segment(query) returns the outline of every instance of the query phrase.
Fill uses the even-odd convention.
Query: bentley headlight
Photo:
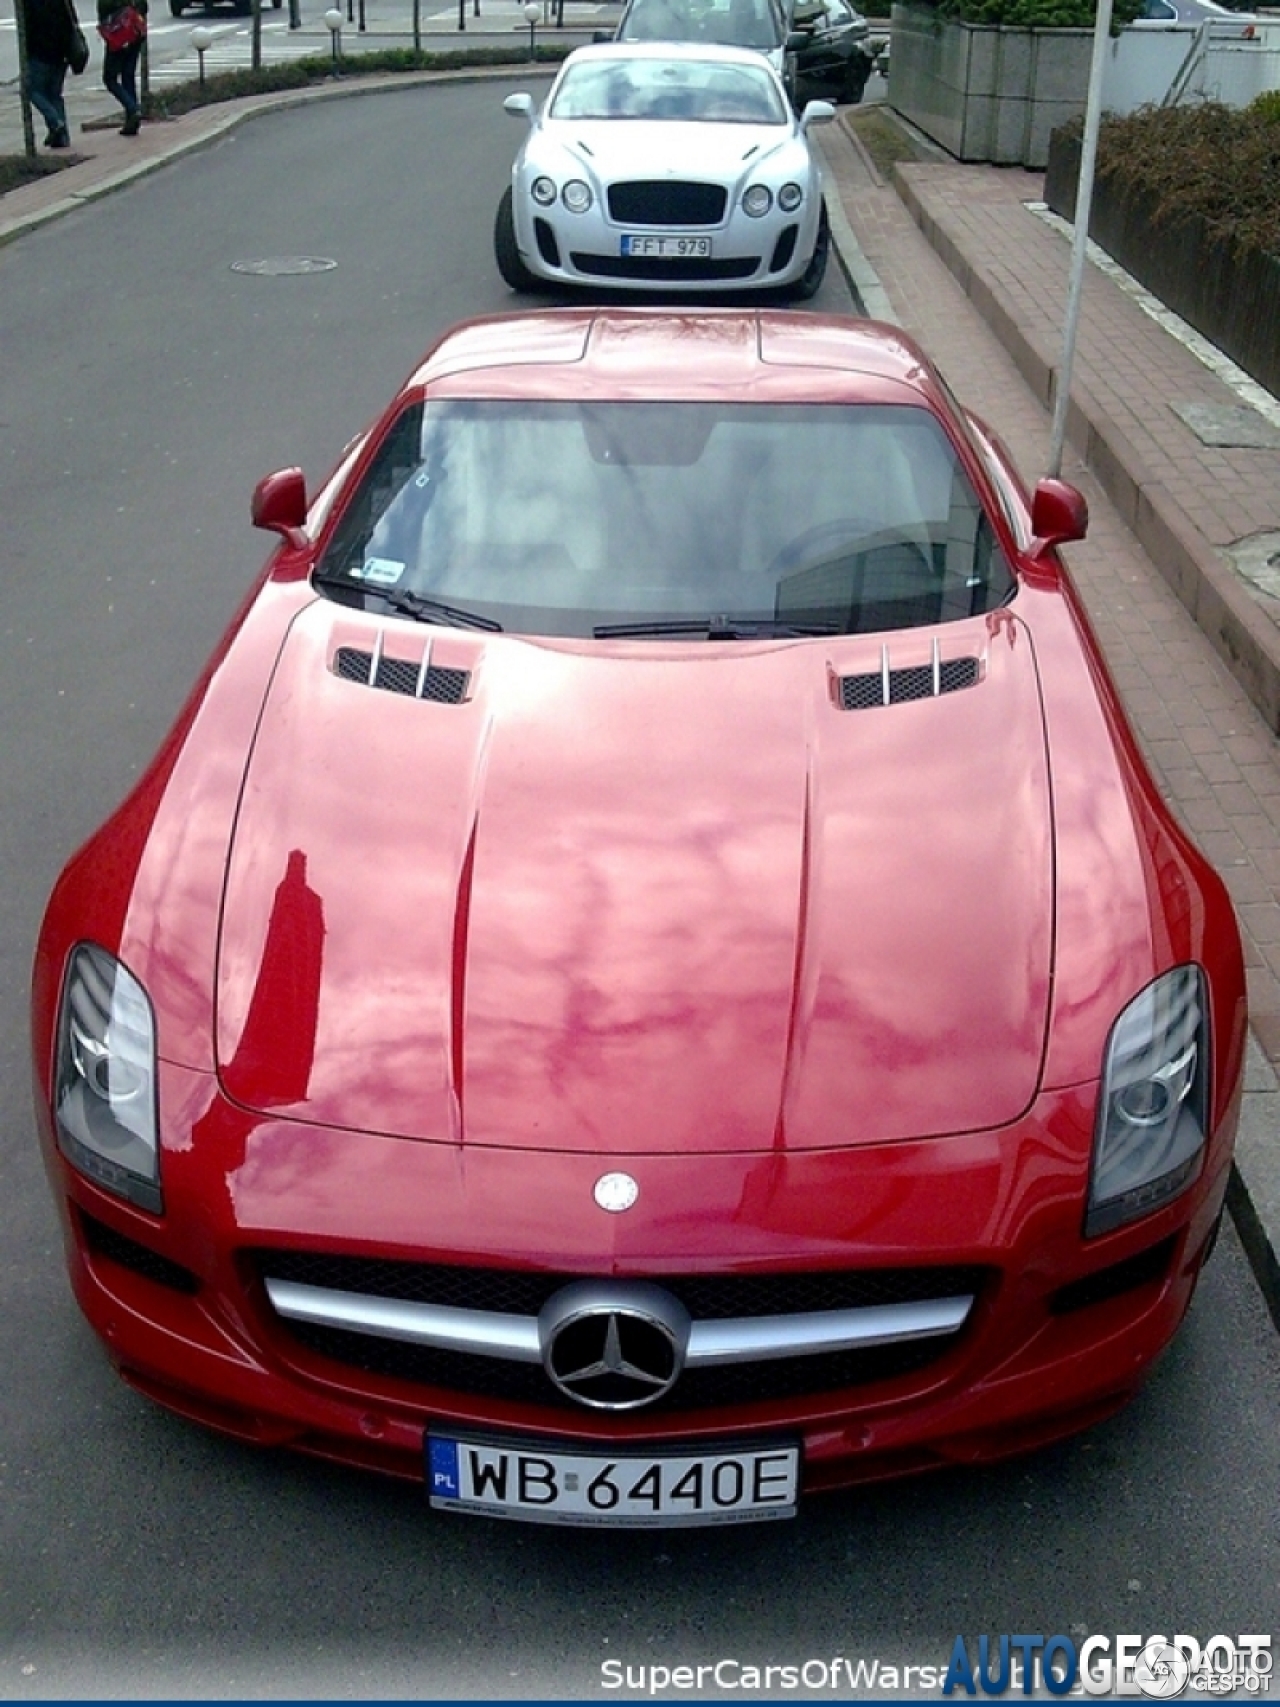
[[[800,205],[803,199],[803,192],[801,186],[795,183],[790,182],[783,185],[778,192],[778,203],[781,210],[786,213],[794,212]]]
[[[155,1033],[151,1005],[139,982],[111,955],[95,945],[80,944],[70,958],[62,994],[54,1091],[54,1109],[59,1145],[68,1162],[96,1183],[153,1213],[161,1213],[156,1096]]]
[[[530,192],[534,201],[542,206],[550,206],[554,201],[557,193],[555,183],[549,178],[545,176],[536,177],[530,187]]]
[[[768,187],[762,184],[753,184],[743,194],[742,205],[744,211],[749,217],[760,218],[767,214],[772,204],[772,194]]]
[[[1209,1064],[1204,980],[1198,967],[1183,965],[1157,979],[1128,1005],[1112,1028],[1103,1069],[1085,1236],[1100,1234],[1153,1211],[1183,1190],[1199,1172],[1206,1133]]]
[[[568,180],[561,190],[561,196],[565,206],[571,213],[580,214],[584,213],[591,207],[593,198],[591,189],[584,180]]]

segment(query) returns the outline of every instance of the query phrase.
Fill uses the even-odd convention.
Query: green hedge
[[[1093,29],[1095,19],[1094,0],[912,0],[913,4],[923,4],[942,17],[968,23],[1039,28],[1065,27]],[[1142,15],[1145,0],[1113,0],[1112,33],[1116,33],[1125,24]]]
[[[1240,248],[1256,248],[1280,257],[1280,91],[1261,94],[1248,108],[1240,109],[1209,102],[1163,109],[1148,107],[1126,117],[1105,117],[1099,129],[1096,175],[1124,183],[1147,201],[1154,224],[1166,224],[1195,215],[1204,220],[1208,234]]]

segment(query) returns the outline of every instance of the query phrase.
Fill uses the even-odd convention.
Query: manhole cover
[[[334,270],[338,264],[334,259],[310,256],[281,256],[237,261],[231,264],[231,271],[260,276],[279,276],[320,273]]]
[[[1245,406],[1172,403],[1172,408],[1204,444],[1217,448],[1280,449],[1280,430],[1255,409]]]

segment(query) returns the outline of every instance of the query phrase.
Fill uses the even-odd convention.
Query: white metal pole
[[[1088,234],[1101,110],[1101,88],[1112,13],[1112,0],[1097,0],[1093,44],[1075,204],[1075,219],[1061,359],[1057,379],[1048,471],[1050,478],[1060,476],[1065,438],[1082,288],[1087,255]]]

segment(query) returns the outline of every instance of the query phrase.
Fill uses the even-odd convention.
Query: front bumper
[[[614,222],[597,201],[587,213],[575,216],[557,206],[548,210],[535,206],[522,185],[515,186],[515,230],[521,257],[529,271],[548,282],[660,292],[709,290],[716,293],[792,287],[802,277],[812,256],[818,228],[818,213],[812,197],[790,216],[775,209],[756,220],[736,211],[717,226],[665,226],[661,231]],[[711,248],[708,257],[686,255],[630,257],[621,254],[623,236],[631,234],[707,240]]]
[[[1114,1411],[1134,1391],[1182,1321],[1222,1203],[1236,1110],[1213,1138],[1201,1176],[1183,1196],[1150,1218],[1085,1244],[1079,1231],[1092,1099],[1083,1091],[1043,1097],[1024,1120],[1004,1131],[853,1150],[784,1155],[591,1157],[432,1145],[260,1119],[226,1104],[208,1077],[161,1068],[166,1215],[157,1219],[109,1197],[68,1169],[45,1131],[46,1157],[64,1216],[74,1292],[125,1379],[161,1404],[231,1435],[422,1480],[424,1430],[433,1421],[604,1447],[787,1437],[801,1440],[805,1492],[1012,1454],[1065,1435]],[[477,1284],[476,1303],[494,1275],[500,1284],[628,1277],[680,1289],[679,1275],[713,1285],[769,1277],[775,1294],[807,1277],[940,1269],[972,1275],[974,1303],[962,1326],[915,1356],[833,1364],[834,1378],[673,1393],[655,1409],[602,1415],[559,1397],[535,1367],[517,1388],[476,1379],[471,1366],[369,1355],[359,1341],[310,1336],[272,1308],[264,1279],[273,1262],[267,1253],[442,1270]],[[640,1200],[626,1215],[603,1215],[591,1198],[598,1175],[625,1166],[640,1182]]]

